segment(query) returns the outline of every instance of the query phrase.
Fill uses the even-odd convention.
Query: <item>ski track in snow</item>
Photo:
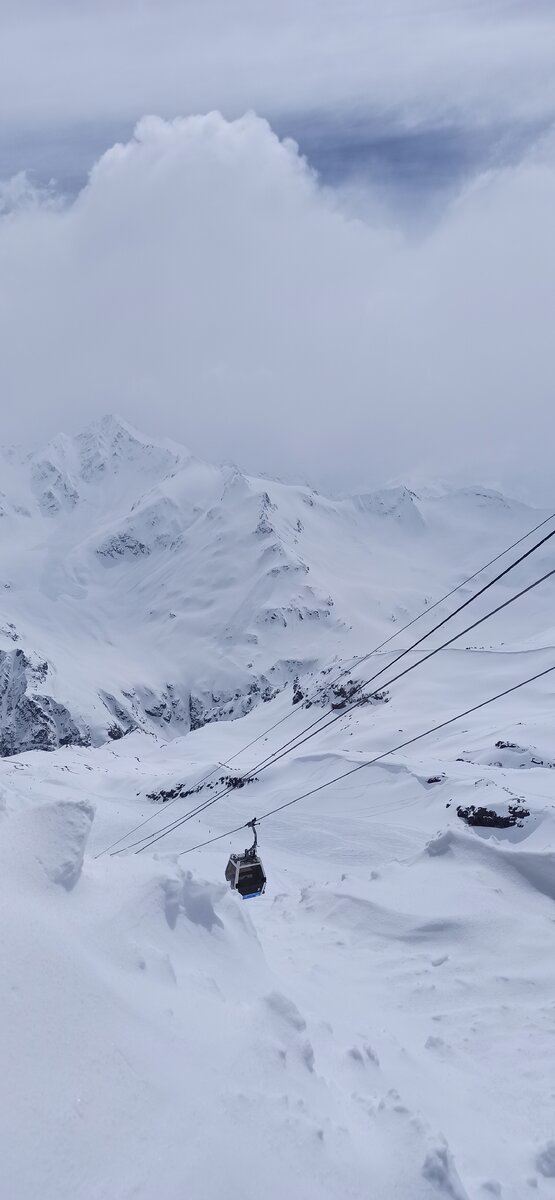
[[[309,686],[336,655],[339,663],[367,650],[422,607],[544,516],[476,488],[421,500],[404,491],[339,501],[196,463],[180,446],[154,445],[111,418],[76,439],[62,439],[32,460],[6,454],[0,501],[0,653],[21,649],[30,663],[28,695],[51,696],[94,744],[30,750],[0,760],[0,878],[4,933],[0,1015],[2,1197],[17,1200],[215,1200],[228,1191],[267,1200],[475,1200],[555,1197],[555,751],[551,676],[301,803],[260,825],[259,838],[269,888],[261,900],[243,903],[223,883],[227,855],[249,843],[248,831],[181,858],[179,852],[292,798],[553,662],[552,588],[548,585],[480,631],[479,645],[455,647],[393,685],[389,702],[358,710],[142,854],[96,855],[146,817],[157,815],[136,837],[158,829],[216,791],[208,789],[168,806],[148,799],[149,792],[188,786],[235,755],[233,770],[246,771],[322,712],[298,707],[290,721],[244,754],[238,751],[290,711],[293,675]],[[214,722],[189,733],[190,697],[243,692],[278,665],[280,693],[239,719]],[[517,799],[531,812],[520,828],[470,829],[457,817],[457,806],[479,805],[504,810]],[[11,658],[2,719],[24,741],[30,723],[47,719],[12,706],[22,661]],[[134,694],[137,729],[117,742],[105,740],[113,715],[99,693],[122,705]],[[515,589],[552,564],[549,548],[509,585]],[[368,677],[410,641],[409,633],[367,666]],[[169,719],[144,715],[164,702]],[[282,617],[259,623],[263,607]]]

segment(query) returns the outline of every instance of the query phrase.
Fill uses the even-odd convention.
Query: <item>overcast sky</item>
[[[97,414],[114,409],[141,427],[183,440],[199,455],[338,488],[379,485],[389,479],[455,475],[553,496],[555,252],[555,5],[528,0],[265,0],[79,0],[0,0],[0,379],[4,440],[44,440],[61,428],[75,430]]]

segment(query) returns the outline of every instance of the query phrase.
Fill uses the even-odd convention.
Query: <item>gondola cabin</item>
[[[263,894],[266,886],[266,878],[261,861],[257,856],[251,857],[239,854],[231,854],[226,868],[225,877],[233,890],[237,890],[243,898],[249,898]]]
[[[257,838],[256,831],[253,821],[252,826],[254,833],[254,845],[240,854],[231,854],[225,872],[225,877],[232,889],[237,891],[244,898],[252,898],[263,894],[266,887],[266,877],[262,863],[257,853]]]

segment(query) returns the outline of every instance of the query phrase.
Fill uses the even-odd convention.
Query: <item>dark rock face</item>
[[[50,696],[29,691],[33,681],[42,681],[47,673],[47,663],[34,668],[21,649],[0,653],[0,756],[3,757],[36,749],[52,750],[65,745],[88,745],[90,741],[88,731],[79,729],[68,710]]]
[[[388,703],[390,698],[386,689],[370,693],[364,691],[362,682],[352,679],[343,684],[337,683],[321,687],[319,691],[305,700],[305,707],[309,708],[314,704],[340,711],[354,704],[360,706],[379,703]]]
[[[119,740],[125,736],[124,732],[118,724],[114,722],[108,729],[107,732],[109,739],[114,741]]]
[[[208,782],[203,782],[196,786],[187,788],[186,783],[179,783],[169,788],[147,793],[147,798],[157,803],[166,803],[177,798],[186,798],[200,793],[205,790],[224,789],[230,790],[239,789],[251,783],[258,782],[258,776],[224,775]]]
[[[79,494],[73,482],[68,475],[64,473],[52,462],[46,458],[34,463],[32,474],[32,482],[42,516],[53,517],[64,511],[71,511],[79,503]]]
[[[253,680],[248,686],[246,691],[239,689],[234,692],[223,692],[201,697],[191,694],[189,704],[190,730],[197,730],[206,724],[220,721],[236,719],[246,714],[261,701],[265,703],[277,696],[282,687],[272,687],[263,675],[259,680]]]
[[[166,682],[159,690],[138,686],[115,694],[100,689],[97,695],[107,712],[107,721],[89,725],[73,716],[65,705],[44,692],[49,676],[49,663],[28,656],[20,647],[0,652],[0,758],[36,749],[52,750],[65,745],[90,745],[92,740],[116,740],[138,729],[167,736],[184,735],[209,723],[233,720],[244,716],[260,703],[267,703],[291,685],[292,703],[309,707],[314,703],[342,711],[351,703],[363,704],[385,702],[390,698],[384,691],[367,696],[356,683],[316,687],[311,699],[307,694],[306,677],[301,680],[299,670],[301,663],[296,660],[282,660],[270,669],[270,678],[265,675],[240,681],[235,689],[195,692],[183,681]]]
[[[144,557],[150,555],[150,549],[142,542],[127,532],[111,535],[96,551],[98,558],[105,563]]]
[[[457,807],[457,816],[470,826],[489,828],[510,828],[516,826],[522,827],[523,819],[530,816],[530,811],[516,804],[508,805],[508,813],[500,814],[495,811],[472,805],[467,808]]]
[[[118,740],[119,737],[129,733],[138,728],[137,723],[133,716],[121,702],[114,696],[110,693],[100,691],[99,696],[109,712],[114,719],[108,727],[107,732],[108,737],[112,740]]]

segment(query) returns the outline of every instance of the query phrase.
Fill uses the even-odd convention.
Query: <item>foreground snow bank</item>
[[[438,1195],[465,1197],[446,1146],[413,1117],[390,1087],[368,1043],[341,1046],[316,1014],[300,1011],[267,964],[248,911],[222,885],[208,883],[173,863],[144,858],[82,860],[93,814],[87,801],[64,801],[3,815],[0,887],[3,914],[3,992],[0,1051],[3,1066],[1,1144],[5,1194],[23,1200],[101,1200],[219,1198],[237,1173],[243,1197],[342,1196],[429,1200]]]
[[[285,809],[260,827],[261,851],[269,880],[263,900],[241,903],[222,882],[227,854],[244,846],[243,836],[227,837],[186,858],[179,852],[301,795],[411,735],[449,711],[480,698],[481,667],[493,692],[552,652],[501,653],[440,656],[392,693],[390,703],[341,717],[333,728],[142,855],[94,856],[148,818],[151,832],[198,801],[215,796],[208,785],[183,797],[207,772],[252,766],[242,748],[286,712],[284,695],[240,721],[206,727],[166,745],[138,731],[107,747],[35,752],[0,762],[0,900],[3,916],[3,968],[0,989],[0,1147],[4,1191],[12,1200],[215,1200],[238,1186],[246,1200],[297,1200],[473,1200],[553,1199],[552,1059],[553,1055],[554,773],[540,763],[477,757],[499,741],[537,747],[552,759],[552,695],[543,684],[465,722]],[[474,804],[495,808],[518,801],[530,814],[517,829],[473,829],[462,824],[456,809]],[[258,750],[269,753],[283,733],[281,726]],[[295,709],[293,733],[308,719]]]

